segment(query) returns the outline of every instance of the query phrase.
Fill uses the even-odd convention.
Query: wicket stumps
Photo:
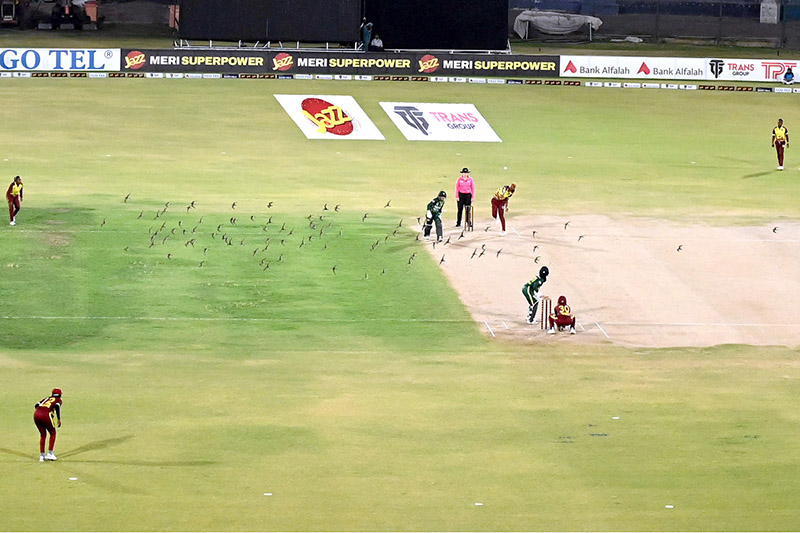
[[[552,300],[547,296],[542,296],[540,301],[541,313],[541,329],[543,330],[547,328],[549,315],[552,313]]]
[[[473,231],[474,227],[473,226],[473,205],[465,205],[465,231]]]

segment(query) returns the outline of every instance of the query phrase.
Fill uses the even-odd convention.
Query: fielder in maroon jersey
[[[53,452],[57,433],[56,428],[61,426],[61,418],[60,414],[62,401],[61,399],[62,391],[57,388],[52,390],[51,395],[40,400],[35,406],[34,421],[40,433],[40,462],[58,460]],[[45,443],[48,433],[50,434],[48,452],[45,454]]]
[[[10,225],[16,225],[15,218],[21,208],[21,203],[23,199],[23,184],[20,176],[16,176],[8,188],[6,194],[7,200],[9,207]]]
[[[576,334],[576,318],[572,312],[568,304],[565,296],[561,295],[558,299],[553,313],[548,317],[549,321],[549,325],[548,334],[554,334],[558,328],[569,327],[570,334]]]
[[[783,120],[779,118],[777,125],[772,132],[772,146],[776,149],[778,161],[778,165],[777,170],[784,170],[784,154],[785,148],[788,148],[789,144],[788,129],[783,124]]]

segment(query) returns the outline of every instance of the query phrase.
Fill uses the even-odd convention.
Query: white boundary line
[[[607,339],[610,339],[609,335],[605,332],[605,330],[601,327],[599,323],[596,322],[595,325],[597,326]]]
[[[762,323],[714,323],[692,322],[606,322],[607,325],[630,326],[644,326],[667,327],[790,327],[788,328],[800,327],[800,323],[776,323],[772,324]]]
[[[511,230],[520,237],[522,237],[517,231],[514,227],[511,227]]]
[[[496,337],[495,333],[492,330],[487,321],[484,320],[484,323],[492,336],[492,337]]]
[[[168,321],[219,322],[296,322],[296,318],[266,317],[147,317],[122,316],[0,316],[0,320],[95,320],[118,321]],[[342,323],[375,322],[432,323],[475,323],[469,319],[462,320],[456,319],[433,319],[429,318],[419,319],[407,318],[409,319],[398,318],[384,319],[376,318],[338,319],[316,318],[312,319],[303,319],[304,322],[327,322]]]
[[[506,323],[504,322],[502,322],[502,323],[505,328],[505,329],[509,330],[510,329]]]

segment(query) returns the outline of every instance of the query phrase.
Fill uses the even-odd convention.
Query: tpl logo
[[[765,78],[770,79],[776,79],[784,74],[789,67],[795,68],[797,64],[796,62],[780,62],[762,61],[761,63],[764,68]]]

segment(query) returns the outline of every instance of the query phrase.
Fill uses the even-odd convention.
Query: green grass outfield
[[[3,301],[0,358],[0,463],[6,489],[0,503],[1,530],[797,530],[800,469],[797,349],[726,346],[708,349],[631,350],[609,346],[510,344],[484,336],[412,231],[417,218],[438,189],[452,190],[459,168],[469,165],[484,200],[505,181],[517,180],[514,213],[613,213],[729,225],[798,217],[799,160],[787,150],[787,170],[778,174],[768,136],[778,116],[800,125],[796,95],[554,87],[262,80],[4,79],[0,84],[7,105],[0,134],[2,177],[23,174],[26,196],[18,226],[0,231]],[[499,144],[407,143],[378,105],[380,101],[473,102],[505,142]],[[382,131],[386,141],[307,142],[272,94],[352,94]],[[59,434],[56,463],[38,464],[32,405],[56,385],[64,389],[64,426]]]

